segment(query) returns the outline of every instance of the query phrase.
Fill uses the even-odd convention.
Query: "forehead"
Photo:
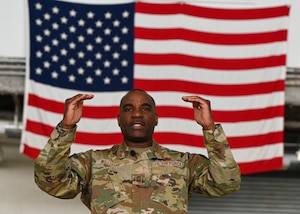
[[[149,103],[150,105],[154,105],[154,104],[150,96],[146,93],[145,92],[136,90],[137,91],[132,91],[125,95],[122,100],[121,103],[121,105],[133,103]]]

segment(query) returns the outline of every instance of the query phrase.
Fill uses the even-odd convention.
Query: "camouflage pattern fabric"
[[[204,131],[204,136],[209,158],[202,155],[174,151],[161,146],[154,142],[151,148],[143,153],[132,156],[130,150],[125,143],[115,145],[110,149],[84,152],[70,156],[70,147],[75,137],[76,128],[66,131],[54,130],[48,142],[35,162],[35,182],[41,189],[51,195],[61,198],[73,198],[80,193],[82,202],[89,208],[92,214],[105,213],[109,214],[122,213],[162,214],[167,213],[188,213],[188,201],[192,192],[200,193],[208,197],[218,197],[239,190],[241,180],[239,168],[233,157],[221,125],[218,125],[214,132]]]

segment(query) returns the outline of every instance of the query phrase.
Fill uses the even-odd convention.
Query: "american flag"
[[[184,95],[199,95],[211,100],[215,121],[223,125],[235,158],[239,164],[243,174],[273,170],[283,167],[283,153],[284,92],[289,6],[280,6],[265,8],[241,8],[237,9],[203,7],[198,5],[174,3],[158,4],[142,2],[107,5],[84,4],[56,1],[29,0],[30,53],[26,79],[26,88],[24,112],[24,129],[21,141],[21,152],[35,159],[46,143],[52,130],[62,118],[64,100],[78,93],[94,93],[95,99],[85,102],[82,119],[78,124],[76,139],[72,146],[72,152],[80,152],[89,149],[102,149],[121,142],[122,138],[116,118],[121,97],[131,88],[141,88],[150,93],[156,101],[159,118],[154,137],[157,142],[175,150],[206,154],[201,127],[194,122],[192,107],[180,99]]]

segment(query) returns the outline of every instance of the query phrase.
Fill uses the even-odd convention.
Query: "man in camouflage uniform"
[[[175,151],[168,149],[157,144],[152,137],[154,129],[158,122],[158,117],[154,100],[147,92],[138,89],[134,89],[126,94],[120,102],[120,111],[117,119],[124,138],[122,143],[105,150],[89,151],[70,156],[70,147],[75,137],[76,125],[80,120],[84,100],[94,98],[89,94],[79,94],[65,101],[65,110],[63,119],[52,133],[47,144],[40,154],[35,163],[35,181],[40,188],[51,195],[61,198],[72,198],[81,192],[81,198],[84,204],[90,209],[92,214],[105,213],[109,214],[118,213],[142,213],[146,214],[187,213],[188,207],[188,202],[191,192],[201,193],[208,197],[218,197],[238,190],[240,186],[240,173],[239,168],[233,157],[221,125],[214,123],[209,101],[197,96],[186,96],[182,98],[184,101],[192,103],[196,122],[202,126],[208,154],[208,158],[202,155]]]

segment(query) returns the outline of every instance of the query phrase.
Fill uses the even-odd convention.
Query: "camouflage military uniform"
[[[191,192],[201,193],[208,197],[218,197],[238,190],[240,185],[240,173],[239,168],[234,160],[224,133],[219,124],[215,132],[204,131],[205,142],[208,152],[209,159],[202,155],[179,152],[170,150],[159,145],[155,141],[149,150],[137,155],[131,155],[130,150],[125,143],[114,146],[110,149],[94,151],[89,151],[69,156],[71,144],[74,140],[76,128],[66,131],[54,130],[47,144],[40,154],[35,163],[35,181],[42,190],[56,197],[63,198],[72,198],[81,192],[81,198],[84,204],[90,209],[92,214],[101,213],[111,214],[116,213],[143,213],[147,214],[182,213],[187,213],[188,207],[188,202]]]

